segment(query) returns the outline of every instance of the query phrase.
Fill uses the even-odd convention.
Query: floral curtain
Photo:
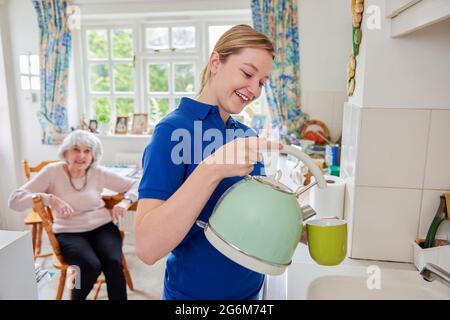
[[[71,34],[67,22],[67,14],[66,10],[68,5],[68,0],[31,0],[37,13],[39,29],[40,29],[40,67],[41,93],[40,102],[41,106],[38,114],[38,118],[43,131],[42,144],[60,144],[68,130],[67,103],[67,92],[69,65],[69,61],[71,49]]]
[[[252,10],[253,24],[255,29],[265,34],[271,39],[275,46],[276,54],[271,75],[265,87],[268,102],[274,127],[281,129],[281,133],[285,137],[291,136],[299,138],[300,130],[306,119],[306,114],[301,113],[300,102],[300,63],[297,16],[297,0],[252,0],[251,6]],[[290,139],[287,142],[295,142]]]

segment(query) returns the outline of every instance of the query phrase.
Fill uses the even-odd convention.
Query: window
[[[214,45],[221,35],[232,26],[241,23],[251,24],[249,15],[240,17],[226,17],[209,22],[203,18],[175,19],[168,21],[158,21],[158,19],[133,21],[126,25],[105,25],[103,21],[86,23],[83,27],[83,50],[85,74],[86,102],[89,114],[95,118],[96,110],[109,109],[112,120],[117,116],[129,116],[133,113],[148,113],[150,124],[154,125],[163,117],[178,106],[181,97],[185,96],[194,98],[199,89],[199,80],[201,69],[207,62]],[[254,102],[250,109],[250,114],[260,113],[258,102]],[[240,119],[249,124],[251,120],[248,114]]]
[[[200,41],[201,27],[196,21],[179,22],[147,24],[143,26],[144,30],[145,40],[144,38],[145,48],[142,57],[145,68],[145,112],[149,112],[149,117],[150,123],[155,123],[176,107],[183,96],[194,97],[198,89],[197,79],[200,72],[197,69],[202,59],[201,45]]]
[[[134,112],[137,99],[135,87],[136,79],[134,63],[135,59],[134,48],[133,31],[132,27],[106,27],[102,28],[88,28],[85,33],[87,76],[87,91],[88,103],[91,115],[95,118],[96,111],[107,106],[111,113],[117,116],[127,116]]]
[[[40,77],[39,62],[39,55],[27,54],[29,55],[20,55],[19,58],[20,67],[19,68],[21,76],[21,90],[40,90],[40,80],[39,75]]]

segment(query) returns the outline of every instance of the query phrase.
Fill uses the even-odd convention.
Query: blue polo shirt
[[[219,147],[228,141],[239,137],[257,136],[254,131],[230,116],[226,124],[222,120],[217,106],[206,104],[187,98],[182,98],[179,107],[159,122],[155,129],[149,145],[145,149],[143,157],[143,175],[139,188],[139,199],[150,198],[165,200],[170,198],[196,168],[199,162],[215,151],[213,147]],[[194,224],[181,242],[169,255],[167,259],[164,282],[164,293],[167,299],[248,299],[255,296],[260,290],[264,280],[264,276],[239,265],[223,255],[212,246],[205,237],[203,229]],[[199,215],[198,219],[207,222],[218,200],[227,189],[243,178],[239,177],[224,178],[218,185]],[[262,164],[257,162],[251,175],[264,175]]]

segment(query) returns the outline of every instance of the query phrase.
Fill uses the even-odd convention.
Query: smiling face
[[[93,159],[92,151],[90,146],[83,144],[79,143],[74,145],[65,152],[65,157],[69,167],[69,169],[77,171],[86,171],[92,163]]]
[[[210,60],[211,66],[211,80],[210,87],[217,101],[214,101],[223,111],[229,114],[239,114],[244,108],[247,105],[259,97],[261,93],[262,87],[267,80],[272,67],[272,56],[266,49],[249,48],[245,48],[238,53],[229,55],[225,61],[221,61],[217,53],[213,53]]]

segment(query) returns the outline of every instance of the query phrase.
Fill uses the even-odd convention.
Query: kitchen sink
[[[329,299],[346,300],[350,299],[361,300],[377,300],[381,299],[392,300],[406,299],[411,300],[441,300],[439,299],[450,300],[450,288],[436,281],[428,282],[423,279],[413,264],[366,260],[346,259],[340,266],[328,267],[317,265],[309,256],[306,245],[299,245],[291,265],[283,275],[275,277],[267,277],[265,295],[265,299],[314,300],[325,300]]]

